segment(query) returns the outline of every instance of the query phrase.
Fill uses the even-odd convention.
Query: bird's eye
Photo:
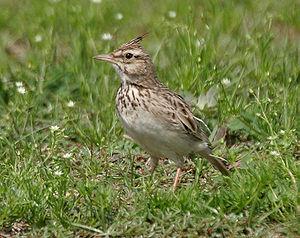
[[[125,57],[127,58],[125,59],[129,59],[133,57],[133,54],[131,53],[126,53]]]

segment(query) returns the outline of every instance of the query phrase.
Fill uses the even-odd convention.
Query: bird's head
[[[116,70],[120,76],[123,83],[130,83],[139,84],[145,80],[149,80],[153,77],[154,81],[156,76],[154,66],[149,55],[145,51],[140,44],[142,40],[146,35],[146,34],[139,36],[124,44],[112,52],[108,54],[103,54],[92,57],[97,60],[105,61],[111,63]]]

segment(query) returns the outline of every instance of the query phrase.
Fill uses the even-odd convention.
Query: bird
[[[142,34],[122,45],[111,53],[105,54],[100,54],[93,57],[96,60],[104,61],[110,63],[120,77],[121,83],[117,93],[115,102],[117,114],[124,128],[126,136],[133,140],[144,150],[150,155],[148,162],[152,174],[157,166],[160,158],[166,158],[172,160],[176,165],[177,169],[173,184],[173,190],[175,191],[179,183],[185,160],[191,154],[198,154],[206,159],[217,169],[224,175],[229,175],[230,173],[225,164],[223,158],[213,155],[211,145],[206,130],[207,126],[201,119],[194,116],[190,107],[180,95],[172,91],[158,80],[154,64],[150,56],[142,46],[141,43],[147,34]]]

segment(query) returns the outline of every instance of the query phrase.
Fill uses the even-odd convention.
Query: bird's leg
[[[151,156],[146,163],[147,166],[149,166],[149,171],[150,169],[151,174],[153,174],[158,164],[159,160],[159,158],[152,156]]]
[[[173,191],[175,191],[180,181],[180,175],[182,170],[179,166],[179,168],[177,168],[177,170],[173,185]]]

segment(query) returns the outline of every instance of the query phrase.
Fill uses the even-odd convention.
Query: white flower
[[[27,93],[26,92],[26,90],[22,82],[16,82],[15,84],[17,88],[18,93],[23,94]]]
[[[64,173],[62,171],[58,170],[54,172],[54,175],[56,176],[60,176]]]
[[[98,4],[99,4],[103,1],[101,0],[91,0],[91,2]]]
[[[279,156],[281,154],[277,151],[271,151],[270,154],[274,156]]]
[[[102,36],[102,40],[108,41],[112,39],[112,35],[109,33],[103,33]]]
[[[68,159],[72,157],[72,153],[66,153],[62,156],[64,159]]]
[[[271,140],[276,140],[277,138],[277,136],[275,134],[274,136],[270,136],[266,139],[273,141]]]
[[[34,39],[36,43],[37,42],[41,42],[43,38],[41,35],[37,34]]]
[[[230,84],[232,82],[227,78],[223,78],[222,80],[222,84],[224,84],[226,86]]]
[[[123,19],[123,14],[122,13],[118,13],[115,15],[115,19],[119,20]]]
[[[196,42],[196,46],[199,47],[200,47],[205,44],[205,42],[204,38],[200,38],[202,39],[197,39]]]
[[[50,131],[53,133],[61,128],[58,127],[60,126],[55,125],[54,126],[50,126]]]
[[[174,11],[169,11],[168,14],[169,18],[175,18],[176,16],[176,12]]]
[[[16,87],[23,87],[23,83],[21,82],[17,82],[15,83]]]
[[[67,102],[67,107],[71,107],[70,108],[74,107],[75,103],[71,100]]]
[[[17,91],[21,94],[25,94],[26,92],[26,91],[25,87],[17,87]]]

